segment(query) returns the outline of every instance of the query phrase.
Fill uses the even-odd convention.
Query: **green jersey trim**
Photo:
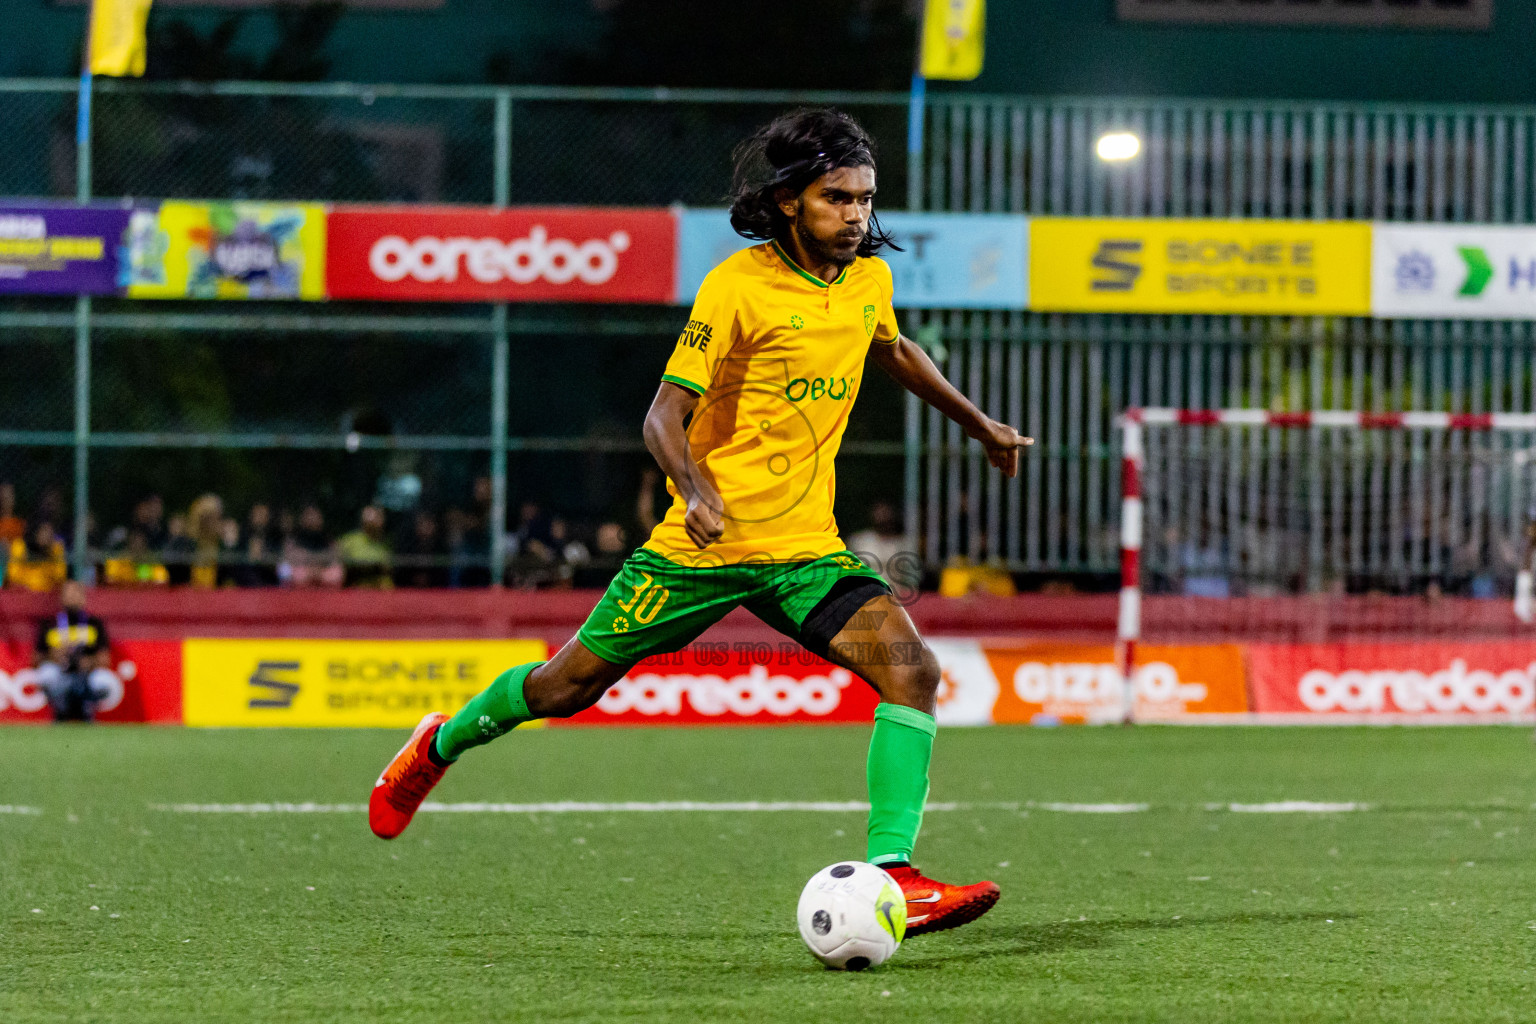
[[[789,268],[806,280],[820,288],[824,289],[830,287],[829,283],[803,269],[788,256],[775,239],[770,243],[774,251]],[[845,267],[840,275],[832,284],[841,284],[846,278],[849,269]]]
[[[694,391],[700,395],[704,395],[706,391],[705,387],[680,377],[670,374],[664,374],[661,378],[663,382],[667,382],[682,386]]]

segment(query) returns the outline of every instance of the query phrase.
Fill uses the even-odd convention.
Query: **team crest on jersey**
[[[865,305],[863,312],[864,325],[867,337],[872,337],[877,318],[877,313],[875,305]]]

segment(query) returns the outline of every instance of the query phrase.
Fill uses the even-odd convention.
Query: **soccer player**
[[[726,259],[706,277],[644,423],[646,445],[666,475],[674,503],[644,546],[628,559],[578,634],[548,661],[510,668],[455,715],[429,714],[378,779],[370,801],[370,828],[383,839],[400,835],[427,794],[460,755],[532,719],[571,716],[593,705],[642,658],[681,649],[739,604],[817,654],[861,676],[880,695],[867,761],[869,813],[867,859],[891,872],[908,896],[908,936],[951,928],[981,917],[1000,897],[994,882],[954,886],[922,876],[910,862],[928,791],[939,664],[882,578],[844,547],[833,517],[834,462],[869,357],[904,387],[953,420],[983,445],[993,466],[1013,477],[1026,437],[985,415],[951,385],[917,344],[898,333],[891,270],[876,254],[891,241],[873,214],[876,179],[872,142],[855,120],[839,112],[811,109],[780,116],[737,149],[731,221],[738,234],[763,241]]]

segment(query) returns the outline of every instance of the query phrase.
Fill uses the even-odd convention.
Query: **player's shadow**
[[[1140,931],[1176,930],[1234,925],[1283,925],[1313,922],[1351,920],[1357,915],[1344,912],[1261,912],[1170,918],[1147,918],[988,926],[983,922],[965,933],[966,945],[944,950],[937,940],[930,948],[928,939],[921,939],[886,968],[892,970],[928,970],[959,962],[1038,956],[1065,950],[1093,949],[1113,945],[1121,934]]]

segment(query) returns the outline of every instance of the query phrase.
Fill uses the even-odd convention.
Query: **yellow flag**
[[[924,78],[951,80],[971,80],[979,75],[983,66],[985,23],[985,0],[926,0],[922,34],[921,73]]]
[[[91,13],[89,51],[89,69],[93,74],[115,76],[142,76],[145,70],[147,44],[146,29],[151,0],[93,0]]]

